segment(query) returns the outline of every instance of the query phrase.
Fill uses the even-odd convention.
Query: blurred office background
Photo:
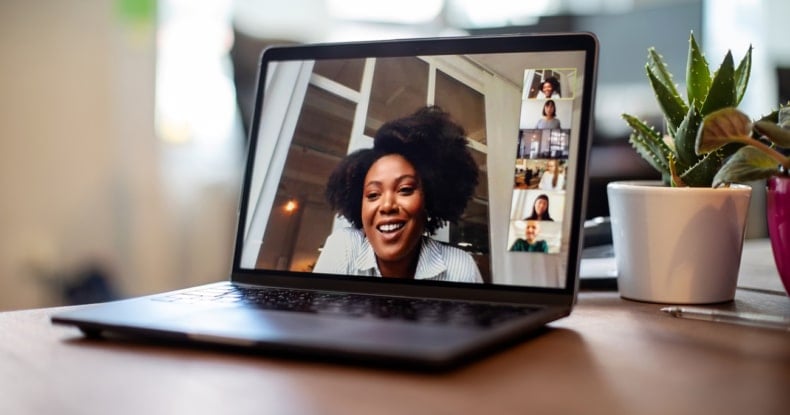
[[[682,82],[689,34],[693,30],[712,64],[717,67],[728,48],[740,59],[750,43],[755,47],[751,85],[741,108],[756,116],[790,98],[790,30],[787,25],[790,3],[783,0],[559,0],[548,1],[402,0],[390,3],[366,0],[206,0],[2,0],[0,8],[0,310],[72,304],[146,294],[226,278],[229,269],[237,203],[258,52],[268,44],[517,32],[590,31],[599,35],[601,50],[589,217],[607,214],[605,184],[610,180],[657,177],[630,149],[620,113],[628,111],[660,124],[660,114],[643,74],[647,47],[656,46]],[[765,236],[759,184],[749,235]]]

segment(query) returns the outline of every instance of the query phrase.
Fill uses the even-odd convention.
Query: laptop
[[[270,47],[262,52],[238,216],[232,269],[228,281],[153,295],[79,307],[53,315],[52,323],[77,326],[86,336],[225,346],[272,355],[415,368],[450,368],[532,336],[550,322],[570,315],[578,288],[598,48],[595,35],[583,33],[479,36]]]

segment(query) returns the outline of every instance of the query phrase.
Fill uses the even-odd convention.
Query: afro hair
[[[459,220],[473,194],[479,179],[479,169],[467,146],[464,129],[450,118],[449,114],[434,105],[421,109],[409,116],[385,123],[375,134],[373,148],[360,150],[350,154],[341,161],[331,174],[327,184],[326,197],[333,210],[348,220],[358,229],[362,228],[361,208],[364,179],[370,167],[381,157],[392,154],[399,154],[412,164],[420,177],[424,192],[427,215],[426,231],[431,234],[449,222],[455,223]]]

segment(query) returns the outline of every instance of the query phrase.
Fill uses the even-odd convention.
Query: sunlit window
[[[235,94],[227,56],[233,40],[229,22],[232,1],[195,2],[180,0],[161,0],[159,4],[159,21],[157,45],[156,114],[156,132],[164,142],[179,143],[198,141],[209,146],[226,140],[231,134],[236,114]]]

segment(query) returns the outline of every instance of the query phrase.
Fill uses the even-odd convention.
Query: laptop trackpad
[[[475,334],[479,335],[480,329],[469,327],[450,326],[382,319],[329,316],[307,313],[235,308],[202,311],[163,323],[187,334],[190,338],[215,343],[247,345],[286,344],[310,348],[331,349],[352,352],[363,351],[386,354],[390,352],[402,355],[407,349],[416,353],[445,353],[451,350],[468,347]]]

